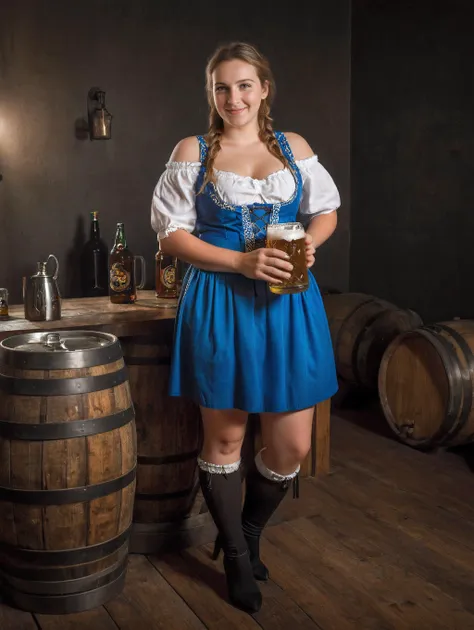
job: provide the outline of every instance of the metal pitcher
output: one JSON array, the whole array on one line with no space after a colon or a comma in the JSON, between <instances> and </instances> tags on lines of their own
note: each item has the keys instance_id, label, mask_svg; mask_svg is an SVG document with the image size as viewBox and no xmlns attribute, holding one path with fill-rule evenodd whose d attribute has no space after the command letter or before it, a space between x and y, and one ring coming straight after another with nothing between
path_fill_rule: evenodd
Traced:
<instances>
[{"instance_id":1,"label":"metal pitcher","mask_svg":"<svg viewBox=\"0 0 474 630\"><path fill-rule=\"evenodd\" d=\"M23 294L25 314L25 318L30 321L51 321L61 319L61 300L57 281L59 270L59 263L56 257L50 253L46 262L37 262L37 272L26 281ZM53 275L47 274L47 266L50 259L54 260L56 264L56 268Z\"/></svg>"}]
</instances>

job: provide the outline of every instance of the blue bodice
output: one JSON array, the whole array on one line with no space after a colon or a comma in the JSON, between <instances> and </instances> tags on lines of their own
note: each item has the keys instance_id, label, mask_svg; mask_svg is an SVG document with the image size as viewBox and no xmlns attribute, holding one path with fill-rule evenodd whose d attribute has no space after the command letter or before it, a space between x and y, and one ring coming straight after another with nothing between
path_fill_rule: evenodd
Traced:
<instances>
[{"instance_id":1,"label":"blue bodice","mask_svg":"<svg viewBox=\"0 0 474 630\"><path fill-rule=\"evenodd\" d=\"M207 184L203 192L199 194L205 175L206 168L205 163L208 147L203 137L199 136L201 170L196 182L196 209L197 213L196 230L196 235L203 240L214 245L238 251L251 251L256 248L263 246L265 242L267 225L272 224L295 221L301 201L303 184L301 175L287 140L282 132L274 132L284 155L287 159L296 184L294 192L290 199L274 204L264 204L234 205L224 202L219 195L216 187L211 181Z\"/></svg>"}]
</instances>

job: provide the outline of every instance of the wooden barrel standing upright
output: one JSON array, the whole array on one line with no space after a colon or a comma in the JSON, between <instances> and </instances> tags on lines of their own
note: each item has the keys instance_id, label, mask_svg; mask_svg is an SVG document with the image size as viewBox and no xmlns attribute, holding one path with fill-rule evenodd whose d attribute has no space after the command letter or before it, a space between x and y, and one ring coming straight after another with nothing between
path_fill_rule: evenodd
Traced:
<instances>
[{"instance_id":1,"label":"wooden barrel standing upright","mask_svg":"<svg viewBox=\"0 0 474 630\"><path fill-rule=\"evenodd\" d=\"M337 372L340 379L357 386L371 390L377 390L378 373L383 353L390 342L399 334L423 325L421 318L411 310L404 310L389 302L370 295L359 293L342 293L340 294L323 294L323 300L327 316L334 350Z\"/></svg>"},{"instance_id":2,"label":"wooden barrel standing upright","mask_svg":"<svg viewBox=\"0 0 474 630\"><path fill-rule=\"evenodd\" d=\"M87 610L100 605L121 592L125 577L134 496L136 465L136 439L133 406L120 344L114 335L87 331L55 333L28 333L7 338L0 345L0 579L2 593L12 605L31 612L59 614Z\"/></svg>"},{"instance_id":3,"label":"wooden barrel standing upright","mask_svg":"<svg viewBox=\"0 0 474 630\"><path fill-rule=\"evenodd\" d=\"M474 411L473 402L474 380L474 320L460 320L440 323L423 327L400 335L387 348L381 363L379 378L379 392L382 408L389 425L400 440L411 446L423 448L460 445L474 441Z\"/></svg>"},{"instance_id":4,"label":"wooden barrel standing upright","mask_svg":"<svg viewBox=\"0 0 474 630\"><path fill-rule=\"evenodd\" d=\"M173 328L164 326L164 321L161 329L151 334L120 337L125 359L129 372L130 384L136 415L138 454L137 483L131 543L131 551L139 553L154 553L166 548L179 548L208 542L213 538L215 530L199 489L197 470L197 459L201 444L201 424L199 406L182 398L168 396L168 390Z\"/></svg>"}]
</instances>

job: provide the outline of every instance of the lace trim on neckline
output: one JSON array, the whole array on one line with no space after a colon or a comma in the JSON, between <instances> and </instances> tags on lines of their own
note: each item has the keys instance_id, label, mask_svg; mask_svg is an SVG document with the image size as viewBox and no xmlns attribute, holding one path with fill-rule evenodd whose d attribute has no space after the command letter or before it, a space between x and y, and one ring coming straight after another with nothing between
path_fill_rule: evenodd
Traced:
<instances>
[{"instance_id":1,"label":"lace trim on neckline","mask_svg":"<svg viewBox=\"0 0 474 630\"><path fill-rule=\"evenodd\" d=\"M216 174L230 178L237 178L243 180L247 180L259 182L265 182L274 177L291 171L287 167L273 172L264 178L256 178L239 174L231 171L215 169ZM165 165L169 170L184 171L188 169L195 171L201 169L201 162L170 161ZM296 160L294 164L304 166L313 161L318 161L317 154L300 160Z\"/></svg>"}]
</instances>

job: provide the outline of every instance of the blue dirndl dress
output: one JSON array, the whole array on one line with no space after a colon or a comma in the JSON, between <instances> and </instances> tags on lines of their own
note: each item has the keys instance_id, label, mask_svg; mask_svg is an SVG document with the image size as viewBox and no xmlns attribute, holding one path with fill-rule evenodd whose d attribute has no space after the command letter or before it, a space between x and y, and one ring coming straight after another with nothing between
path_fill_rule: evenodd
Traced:
<instances>
[{"instance_id":1,"label":"blue dirndl dress","mask_svg":"<svg viewBox=\"0 0 474 630\"><path fill-rule=\"evenodd\" d=\"M191 265L185 275L177 311L169 388L169 395L187 397L204 407L219 409L240 409L250 413L294 411L310 407L332 396L338 389L333 350L326 315L314 274L309 273L310 285L305 292L293 295L276 295L270 291L265 281L250 279L238 273L204 271ZM197 219L195 233L200 239L216 246L244 252L250 251L264 242L267 224L296 221L302 194L302 178L284 134L276 131L276 136L296 180L295 192L289 200L273 204L232 205L223 201L212 183L208 183L203 193L196 195ZM196 182L196 192L200 189L204 178L207 146L203 137L199 136L201 169Z\"/></svg>"}]
</instances>

